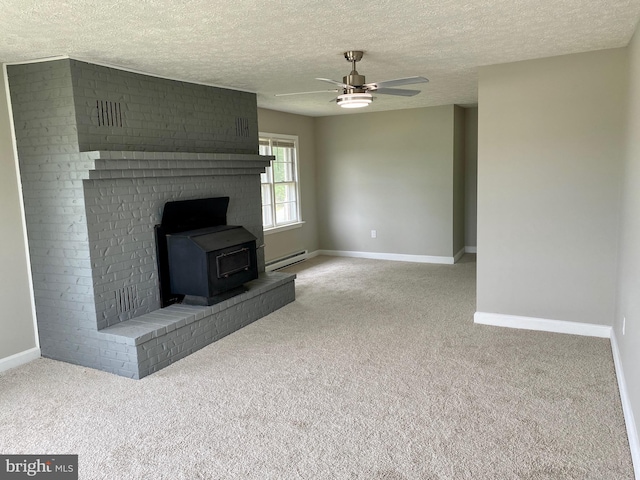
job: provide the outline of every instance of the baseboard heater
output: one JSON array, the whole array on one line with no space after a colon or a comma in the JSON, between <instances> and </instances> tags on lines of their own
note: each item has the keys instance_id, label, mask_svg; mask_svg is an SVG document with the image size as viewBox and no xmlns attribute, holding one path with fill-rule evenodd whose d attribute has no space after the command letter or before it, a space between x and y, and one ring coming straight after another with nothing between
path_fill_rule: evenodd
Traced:
<instances>
[{"instance_id":1,"label":"baseboard heater","mask_svg":"<svg viewBox=\"0 0 640 480\"><path fill-rule=\"evenodd\" d=\"M303 250L298 252L297 252L266 262L265 267L265 271L271 271L290 266L294 264L299 263L307 259L308 250Z\"/></svg>"}]
</instances>

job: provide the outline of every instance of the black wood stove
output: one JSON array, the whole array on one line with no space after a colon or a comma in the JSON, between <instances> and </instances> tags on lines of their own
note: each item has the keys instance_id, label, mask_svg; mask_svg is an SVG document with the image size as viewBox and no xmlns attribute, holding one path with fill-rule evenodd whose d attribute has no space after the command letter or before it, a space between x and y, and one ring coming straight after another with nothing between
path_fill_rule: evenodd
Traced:
<instances>
[{"instance_id":1,"label":"black wood stove","mask_svg":"<svg viewBox=\"0 0 640 480\"><path fill-rule=\"evenodd\" d=\"M245 291L243 284L258 277L256 246L256 237L241 226L226 225L226 218L229 196L203 199L171 202L165 204L161 225L156 226L156 240L161 290L161 302L163 307L178 302L201 305L212 305Z\"/></svg>"}]
</instances>

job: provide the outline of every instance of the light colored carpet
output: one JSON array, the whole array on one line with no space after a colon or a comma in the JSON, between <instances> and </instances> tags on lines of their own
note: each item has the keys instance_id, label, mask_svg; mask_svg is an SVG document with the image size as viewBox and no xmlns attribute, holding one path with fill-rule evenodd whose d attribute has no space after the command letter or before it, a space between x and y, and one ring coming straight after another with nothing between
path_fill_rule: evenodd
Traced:
<instances>
[{"instance_id":1,"label":"light colored carpet","mask_svg":"<svg viewBox=\"0 0 640 480\"><path fill-rule=\"evenodd\" d=\"M455 266L415 264L357 259L319 257L288 269L297 273L297 301L140 382L44 358L0 375L0 453L79 453L81 478L130 479L250 478L261 479L632 479L633 472L608 340L474 325L475 289L475 262L468 256Z\"/></svg>"}]
</instances>

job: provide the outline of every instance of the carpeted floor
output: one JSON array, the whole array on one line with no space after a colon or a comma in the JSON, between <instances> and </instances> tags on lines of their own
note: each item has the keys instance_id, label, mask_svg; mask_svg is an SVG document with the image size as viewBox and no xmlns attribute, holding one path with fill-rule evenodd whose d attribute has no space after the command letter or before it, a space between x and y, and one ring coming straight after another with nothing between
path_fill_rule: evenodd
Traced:
<instances>
[{"instance_id":1,"label":"carpeted floor","mask_svg":"<svg viewBox=\"0 0 640 480\"><path fill-rule=\"evenodd\" d=\"M501 479L633 479L633 471L608 340L474 325L472 318L475 308L475 261L471 255L452 266L320 257L287 269L297 273L297 301L140 382L43 358L0 375L0 453L79 454L80 478L95 479Z\"/></svg>"}]
</instances>

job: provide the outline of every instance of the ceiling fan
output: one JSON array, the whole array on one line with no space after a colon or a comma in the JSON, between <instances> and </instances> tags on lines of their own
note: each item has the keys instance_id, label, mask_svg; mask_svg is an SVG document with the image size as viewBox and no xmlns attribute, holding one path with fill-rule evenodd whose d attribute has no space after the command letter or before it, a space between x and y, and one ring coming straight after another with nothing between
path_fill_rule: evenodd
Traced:
<instances>
[{"instance_id":1,"label":"ceiling fan","mask_svg":"<svg viewBox=\"0 0 640 480\"><path fill-rule=\"evenodd\" d=\"M284 96L321 93L329 92L340 93L335 100L338 105L344 108L358 108L365 107L371 103L373 99L373 92L378 94L404 96L413 96L421 92L418 90L411 90L392 88L397 86L429 82L427 78L419 76L408 77L371 83L366 83L365 76L358 73L356 69L356 63L362 59L364 51L345 51L344 58L352 64L352 70L350 74L344 77L342 82L326 78L315 78L317 80L337 85L337 89L279 94L274 96Z\"/></svg>"}]
</instances>

